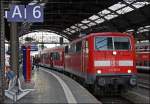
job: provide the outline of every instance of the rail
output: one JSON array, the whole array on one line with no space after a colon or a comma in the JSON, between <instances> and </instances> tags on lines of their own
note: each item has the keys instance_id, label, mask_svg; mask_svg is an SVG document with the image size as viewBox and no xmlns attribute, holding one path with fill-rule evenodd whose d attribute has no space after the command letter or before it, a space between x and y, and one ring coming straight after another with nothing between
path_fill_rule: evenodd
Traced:
<instances>
[{"instance_id":1,"label":"rail","mask_svg":"<svg viewBox=\"0 0 150 104\"><path fill-rule=\"evenodd\" d=\"M150 90L150 83L148 82L142 81L138 81L138 87Z\"/></svg>"}]
</instances>

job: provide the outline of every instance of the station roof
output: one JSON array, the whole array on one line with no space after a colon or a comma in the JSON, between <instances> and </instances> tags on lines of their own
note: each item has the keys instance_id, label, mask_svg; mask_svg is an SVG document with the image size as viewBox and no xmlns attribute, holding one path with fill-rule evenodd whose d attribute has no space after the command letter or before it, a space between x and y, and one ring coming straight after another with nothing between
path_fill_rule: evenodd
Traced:
<instances>
[{"instance_id":1,"label":"station roof","mask_svg":"<svg viewBox=\"0 0 150 104\"><path fill-rule=\"evenodd\" d=\"M142 27L150 25L150 12L149 14L150 8L150 0L15 0L20 4L28 4L30 5L39 4L44 6L44 22L42 23L31 23L27 24L26 29L28 26L28 31L31 31L48 30L64 36L71 40L77 37L81 33L87 33L93 31L100 31L98 32L105 31L118 31L123 32L129 29L133 29L138 30L139 27ZM9 2L10 4L10 0L5 0L5 3ZM6 26L9 30L9 27L7 23L6 22ZM7 39L9 39L9 35L7 33ZM25 23L22 25L26 25Z\"/></svg>"}]
</instances>

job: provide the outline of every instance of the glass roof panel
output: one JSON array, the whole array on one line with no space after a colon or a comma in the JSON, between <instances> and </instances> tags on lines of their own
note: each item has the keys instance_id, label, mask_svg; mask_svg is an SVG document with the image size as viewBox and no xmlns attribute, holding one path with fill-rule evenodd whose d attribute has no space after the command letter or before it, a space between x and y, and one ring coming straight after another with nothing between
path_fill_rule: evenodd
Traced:
<instances>
[{"instance_id":1,"label":"glass roof panel","mask_svg":"<svg viewBox=\"0 0 150 104\"><path fill-rule=\"evenodd\" d=\"M71 26L70 28L74 29L78 27L75 26Z\"/></svg>"},{"instance_id":2,"label":"glass roof panel","mask_svg":"<svg viewBox=\"0 0 150 104\"><path fill-rule=\"evenodd\" d=\"M99 16L95 15L92 16L88 18L91 20L95 20L99 18Z\"/></svg>"},{"instance_id":3,"label":"glass roof panel","mask_svg":"<svg viewBox=\"0 0 150 104\"><path fill-rule=\"evenodd\" d=\"M104 17L108 20L109 20L118 16L119 15L113 14L109 14Z\"/></svg>"},{"instance_id":4,"label":"glass roof panel","mask_svg":"<svg viewBox=\"0 0 150 104\"><path fill-rule=\"evenodd\" d=\"M136 1L137 0L122 0L124 1L129 4L130 4Z\"/></svg>"},{"instance_id":5,"label":"glass roof panel","mask_svg":"<svg viewBox=\"0 0 150 104\"><path fill-rule=\"evenodd\" d=\"M126 6L126 5L120 2L118 3L113 5L109 7L109 9L114 10L114 11L119 9L125 6Z\"/></svg>"},{"instance_id":6,"label":"glass roof panel","mask_svg":"<svg viewBox=\"0 0 150 104\"><path fill-rule=\"evenodd\" d=\"M75 33L75 31L73 30L69 31L72 33Z\"/></svg>"},{"instance_id":7,"label":"glass roof panel","mask_svg":"<svg viewBox=\"0 0 150 104\"><path fill-rule=\"evenodd\" d=\"M139 30L139 32L145 32L150 30L147 29L141 29L143 30Z\"/></svg>"},{"instance_id":8,"label":"glass roof panel","mask_svg":"<svg viewBox=\"0 0 150 104\"><path fill-rule=\"evenodd\" d=\"M150 25L146 25L148 26L145 26L145 28L150 28Z\"/></svg>"},{"instance_id":9,"label":"glass roof panel","mask_svg":"<svg viewBox=\"0 0 150 104\"><path fill-rule=\"evenodd\" d=\"M70 35L71 33L67 31L66 33Z\"/></svg>"},{"instance_id":10,"label":"glass roof panel","mask_svg":"<svg viewBox=\"0 0 150 104\"><path fill-rule=\"evenodd\" d=\"M46 5L46 3L42 3L39 5L44 6Z\"/></svg>"},{"instance_id":11,"label":"glass roof panel","mask_svg":"<svg viewBox=\"0 0 150 104\"><path fill-rule=\"evenodd\" d=\"M132 7L127 6L127 7L121 9L117 11L115 11L119 14L124 14L134 10L135 9L130 8Z\"/></svg>"},{"instance_id":12,"label":"glass roof panel","mask_svg":"<svg viewBox=\"0 0 150 104\"><path fill-rule=\"evenodd\" d=\"M102 11L98 13L100 16L105 16L107 14L112 13L110 11L105 9L105 10Z\"/></svg>"},{"instance_id":13,"label":"glass roof panel","mask_svg":"<svg viewBox=\"0 0 150 104\"><path fill-rule=\"evenodd\" d=\"M97 24L93 22L89 22L91 23L87 24L89 26L93 26Z\"/></svg>"},{"instance_id":14,"label":"glass roof panel","mask_svg":"<svg viewBox=\"0 0 150 104\"><path fill-rule=\"evenodd\" d=\"M87 29L88 27L84 25L85 26L81 26L82 29Z\"/></svg>"},{"instance_id":15,"label":"glass roof panel","mask_svg":"<svg viewBox=\"0 0 150 104\"><path fill-rule=\"evenodd\" d=\"M99 24L100 23L104 22L104 19L101 18L95 21L95 22Z\"/></svg>"},{"instance_id":16,"label":"glass roof panel","mask_svg":"<svg viewBox=\"0 0 150 104\"><path fill-rule=\"evenodd\" d=\"M136 8L140 8L146 5L150 4L150 2L138 2L131 4Z\"/></svg>"},{"instance_id":17,"label":"glass roof panel","mask_svg":"<svg viewBox=\"0 0 150 104\"><path fill-rule=\"evenodd\" d=\"M84 24L78 23L80 24L74 24L78 27L79 27L83 25Z\"/></svg>"},{"instance_id":18,"label":"glass roof panel","mask_svg":"<svg viewBox=\"0 0 150 104\"><path fill-rule=\"evenodd\" d=\"M79 31L79 28L76 28L73 30L78 31Z\"/></svg>"},{"instance_id":19,"label":"glass roof panel","mask_svg":"<svg viewBox=\"0 0 150 104\"><path fill-rule=\"evenodd\" d=\"M70 28L65 29L68 31L70 31Z\"/></svg>"},{"instance_id":20,"label":"glass roof panel","mask_svg":"<svg viewBox=\"0 0 150 104\"><path fill-rule=\"evenodd\" d=\"M80 22L84 23L89 23L90 21L86 19L85 18L84 20Z\"/></svg>"},{"instance_id":21,"label":"glass roof panel","mask_svg":"<svg viewBox=\"0 0 150 104\"><path fill-rule=\"evenodd\" d=\"M97 15L93 15L87 19L82 20L81 23L82 24L76 24L74 25L78 28L79 27L81 27L81 29L85 29L89 27L87 26L91 27L89 26L97 25L96 23L100 24L101 23L105 21L106 20L100 17L104 17L108 20L112 19L113 18L118 17L118 15L112 12L111 11L111 10L121 15L122 14L124 14L130 12L134 10L133 8L127 5L127 4L132 5L136 8L138 8L142 7L146 5L149 5L150 3L150 2L149 2L145 0L144 2L144 0L137 2L139 0L135 1L137 0L122 0L125 2L118 2L118 3L113 5L109 7L107 8L109 9L105 9L97 13ZM91 20L95 21L93 22L89 21ZM76 28L75 30L77 30Z\"/></svg>"},{"instance_id":22,"label":"glass roof panel","mask_svg":"<svg viewBox=\"0 0 150 104\"><path fill-rule=\"evenodd\" d=\"M68 31L64 30L62 31L66 33Z\"/></svg>"}]
</instances>

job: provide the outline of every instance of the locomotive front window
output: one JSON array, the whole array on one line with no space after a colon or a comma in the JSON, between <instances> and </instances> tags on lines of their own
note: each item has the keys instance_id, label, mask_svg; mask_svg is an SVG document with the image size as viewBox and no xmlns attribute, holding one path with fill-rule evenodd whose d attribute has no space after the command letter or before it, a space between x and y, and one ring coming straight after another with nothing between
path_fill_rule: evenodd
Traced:
<instances>
[{"instance_id":1,"label":"locomotive front window","mask_svg":"<svg viewBox=\"0 0 150 104\"><path fill-rule=\"evenodd\" d=\"M96 50L112 50L113 48L112 42L112 38L110 37L96 37L95 42L95 46Z\"/></svg>"},{"instance_id":2,"label":"locomotive front window","mask_svg":"<svg viewBox=\"0 0 150 104\"><path fill-rule=\"evenodd\" d=\"M114 44L115 51L116 50L129 50L130 49L130 45L129 38L123 37L115 37L113 38Z\"/></svg>"},{"instance_id":3,"label":"locomotive front window","mask_svg":"<svg viewBox=\"0 0 150 104\"><path fill-rule=\"evenodd\" d=\"M98 50L129 50L130 48L130 43L129 38L125 37L103 37L99 36L101 37L96 37L95 40L95 49Z\"/></svg>"}]
</instances>

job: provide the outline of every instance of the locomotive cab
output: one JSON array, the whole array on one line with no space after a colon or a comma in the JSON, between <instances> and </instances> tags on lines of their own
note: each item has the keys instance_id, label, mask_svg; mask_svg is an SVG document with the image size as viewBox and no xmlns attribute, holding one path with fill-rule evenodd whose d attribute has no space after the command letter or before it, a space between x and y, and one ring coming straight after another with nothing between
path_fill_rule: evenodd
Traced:
<instances>
[{"instance_id":1,"label":"locomotive cab","mask_svg":"<svg viewBox=\"0 0 150 104\"><path fill-rule=\"evenodd\" d=\"M90 50L94 50L90 52L91 57L92 55L91 60L93 60L93 71L95 74L95 81L99 86L112 85L128 85L135 86L137 83L136 77L135 56L134 41L132 36L126 34L118 33L113 34L109 33L110 34L103 34L97 35L99 34L94 35L92 41L93 39L93 49L91 46Z\"/></svg>"}]
</instances>

